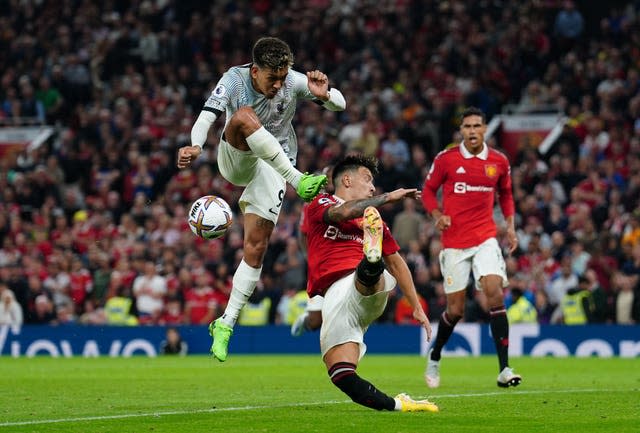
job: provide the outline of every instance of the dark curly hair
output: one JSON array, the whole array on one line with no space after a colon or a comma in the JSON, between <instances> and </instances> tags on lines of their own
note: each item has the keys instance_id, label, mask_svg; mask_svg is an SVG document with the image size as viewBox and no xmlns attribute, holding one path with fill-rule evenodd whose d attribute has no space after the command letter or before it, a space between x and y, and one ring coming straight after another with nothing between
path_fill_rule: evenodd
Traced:
<instances>
[{"instance_id":1,"label":"dark curly hair","mask_svg":"<svg viewBox=\"0 0 640 433\"><path fill-rule=\"evenodd\" d=\"M260 68L264 68L271 69L275 71L293 66L294 58L290 48L287 43L280 39L273 37L262 37L254 45L252 53L253 63Z\"/></svg>"},{"instance_id":2,"label":"dark curly hair","mask_svg":"<svg viewBox=\"0 0 640 433\"><path fill-rule=\"evenodd\" d=\"M334 165L332 176L333 184L337 186L337 181L345 172L358 169L360 167L364 167L370 170L370 171L374 177L378 174L378 160L374 157L361 154L352 154L345 157Z\"/></svg>"}]
</instances>

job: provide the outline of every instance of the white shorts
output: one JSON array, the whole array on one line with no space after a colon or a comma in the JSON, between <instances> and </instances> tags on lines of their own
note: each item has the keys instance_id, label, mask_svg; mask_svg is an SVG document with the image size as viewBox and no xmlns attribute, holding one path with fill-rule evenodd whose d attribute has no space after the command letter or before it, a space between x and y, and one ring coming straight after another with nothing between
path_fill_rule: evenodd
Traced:
<instances>
[{"instance_id":1,"label":"white shorts","mask_svg":"<svg viewBox=\"0 0 640 433\"><path fill-rule=\"evenodd\" d=\"M383 274L384 282L383 290L367 297L359 293L355 287L355 271L335 282L326 292L322 310L323 321L320 333L320 342L321 352L323 357L331 348L344 343L351 342L359 343L360 349L360 360L367 350L363 340L367 327L384 312L389 293L396 287L396 280L386 269Z\"/></svg>"},{"instance_id":2,"label":"white shorts","mask_svg":"<svg viewBox=\"0 0 640 433\"><path fill-rule=\"evenodd\" d=\"M500 248L495 238L490 238L478 246L462 249L446 248L440 252L439 257L441 270L444 280L444 290L447 294L457 292L466 289L471 271L473 271L476 289L482 290L480 279L486 275L498 275L502 277L503 283L503 287L507 287L508 281L506 274L506 265Z\"/></svg>"},{"instance_id":3,"label":"white shorts","mask_svg":"<svg viewBox=\"0 0 640 433\"><path fill-rule=\"evenodd\" d=\"M322 310L324 301L324 297L320 295L316 295L311 298L307 301L306 311L311 312L323 311Z\"/></svg>"},{"instance_id":4,"label":"white shorts","mask_svg":"<svg viewBox=\"0 0 640 433\"><path fill-rule=\"evenodd\" d=\"M242 151L235 148L221 138L219 143L217 161L220 172L225 179L237 186L244 186L245 188L239 200L239 205L242 212L255 214L276 224L286 189L286 180L269 165L250 151Z\"/></svg>"}]
</instances>

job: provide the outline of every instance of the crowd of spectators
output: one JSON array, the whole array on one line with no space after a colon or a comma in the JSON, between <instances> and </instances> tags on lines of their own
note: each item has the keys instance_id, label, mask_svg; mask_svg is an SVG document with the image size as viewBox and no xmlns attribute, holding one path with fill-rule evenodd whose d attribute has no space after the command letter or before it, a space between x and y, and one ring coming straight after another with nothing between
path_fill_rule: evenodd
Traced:
<instances>
[{"instance_id":1,"label":"crowd of spectators","mask_svg":"<svg viewBox=\"0 0 640 433\"><path fill-rule=\"evenodd\" d=\"M94 2L83 0L9 0L0 2L0 122L5 125L44 123L55 127L55 135L44 144L1 155L0 170L0 323L32 323L205 324L219 315L229 295L232 271L242 257L242 217L236 205L240 191L221 178L214 160L222 119L213 126L204 152L192 169L176 170L176 149L190 142L190 129L216 79L230 66L249 62L252 43L262 35L280 36L292 46L297 70L321 69L345 95L348 108L343 114L323 111L313 104L301 104L294 122L299 140L299 170L319 171L347 152L358 151L380 157L379 188L420 187L435 154L456 140L457 113L470 104L481 108L490 118L510 106L522 112L550 110L568 115L569 121L549 152L543 155L534 147L523 147L512 161L520 249L506 261L514 293L532 300L540 323L562 323L561 299L581 283L593 296L593 322L631 324L640 321L640 8L638 1L611 8L599 22L585 20L578 2L545 0L517 2L496 0L483 2L387 0L239 1L151 0ZM286 306L305 285L304 257L295 241L302 204L289 189L252 304L268 306L267 322L286 323ZM437 319L445 305L438 262L439 237L420 206L409 202L381 210L401 245L431 318ZM222 240L205 241L194 237L186 225L186 212L191 202L204 194L220 194L235 208L236 221ZM469 289L466 321L486 321L487 313L481 293ZM410 323L402 301L394 297L381 321ZM489 144L501 147L493 136Z\"/></svg>"}]
</instances>

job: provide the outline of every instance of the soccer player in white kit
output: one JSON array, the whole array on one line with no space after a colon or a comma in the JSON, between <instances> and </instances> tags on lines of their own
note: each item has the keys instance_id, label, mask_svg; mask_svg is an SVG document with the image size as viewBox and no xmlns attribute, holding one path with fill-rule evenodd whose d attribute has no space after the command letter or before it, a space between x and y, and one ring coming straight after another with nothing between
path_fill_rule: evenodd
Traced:
<instances>
[{"instance_id":1,"label":"soccer player in white kit","mask_svg":"<svg viewBox=\"0 0 640 433\"><path fill-rule=\"evenodd\" d=\"M462 113L460 129L464 140L459 145L440 152L435 158L425 181L422 196L424 208L433 216L436 228L442 232L441 238L443 247L439 257L447 301L446 311L441 316L435 342L429 354L425 378L428 386L434 388L440 385L439 371L441 351L451 335L456 324L463 316L465 303L465 290L472 271L477 289L482 290L487 297L492 335L495 343L499 364L498 387L517 386L521 381L521 376L513 372L508 363L509 326L504 305L502 288L507 286L506 265L496 237L497 230L493 215L494 203L496 195L507 224L507 234L510 254L518 247L518 240L514 225L514 205L509 161L503 154L489 147L484 141L484 135L487 127L484 112L474 107L469 107ZM442 206L438 201L437 192L442 187Z\"/></svg>"},{"instance_id":2,"label":"soccer player in white kit","mask_svg":"<svg viewBox=\"0 0 640 433\"><path fill-rule=\"evenodd\" d=\"M305 201L311 201L326 183L326 176L303 174L294 167L297 154L297 141L292 122L298 99L310 100L332 111L343 111L347 105L340 90L330 87L326 74L316 70L303 74L292 69L293 55L288 45L278 38L265 37L258 40L253 47L253 61L249 64L231 67L220 79L205 104L191 131L191 145L179 148L177 167L184 168L200 155L210 127L220 115L226 113L225 126L219 143L217 161L222 176L235 185L245 187L238 204L244 215L244 256L233 277L233 288L224 314L208 326L213 339L211 354L220 361L225 361L228 353L228 343L239 314L254 290L259 279L269 239L277 221L285 193L286 182L290 183Z\"/></svg>"}]
</instances>

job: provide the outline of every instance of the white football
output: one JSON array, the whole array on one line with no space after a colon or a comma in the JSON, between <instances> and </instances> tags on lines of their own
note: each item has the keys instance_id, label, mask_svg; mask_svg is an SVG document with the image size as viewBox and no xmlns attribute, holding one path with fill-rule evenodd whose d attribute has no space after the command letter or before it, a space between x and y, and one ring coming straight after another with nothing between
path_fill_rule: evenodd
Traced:
<instances>
[{"instance_id":1,"label":"white football","mask_svg":"<svg viewBox=\"0 0 640 433\"><path fill-rule=\"evenodd\" d=\"M226 201L220 197L213 195L207 195L198 199L192 204L188 216L188 222L192 232L196 235L204 239L214 239L223 236L228 228L233 223L233 214L230 207Z\"/></svg>"}]
</instances>

